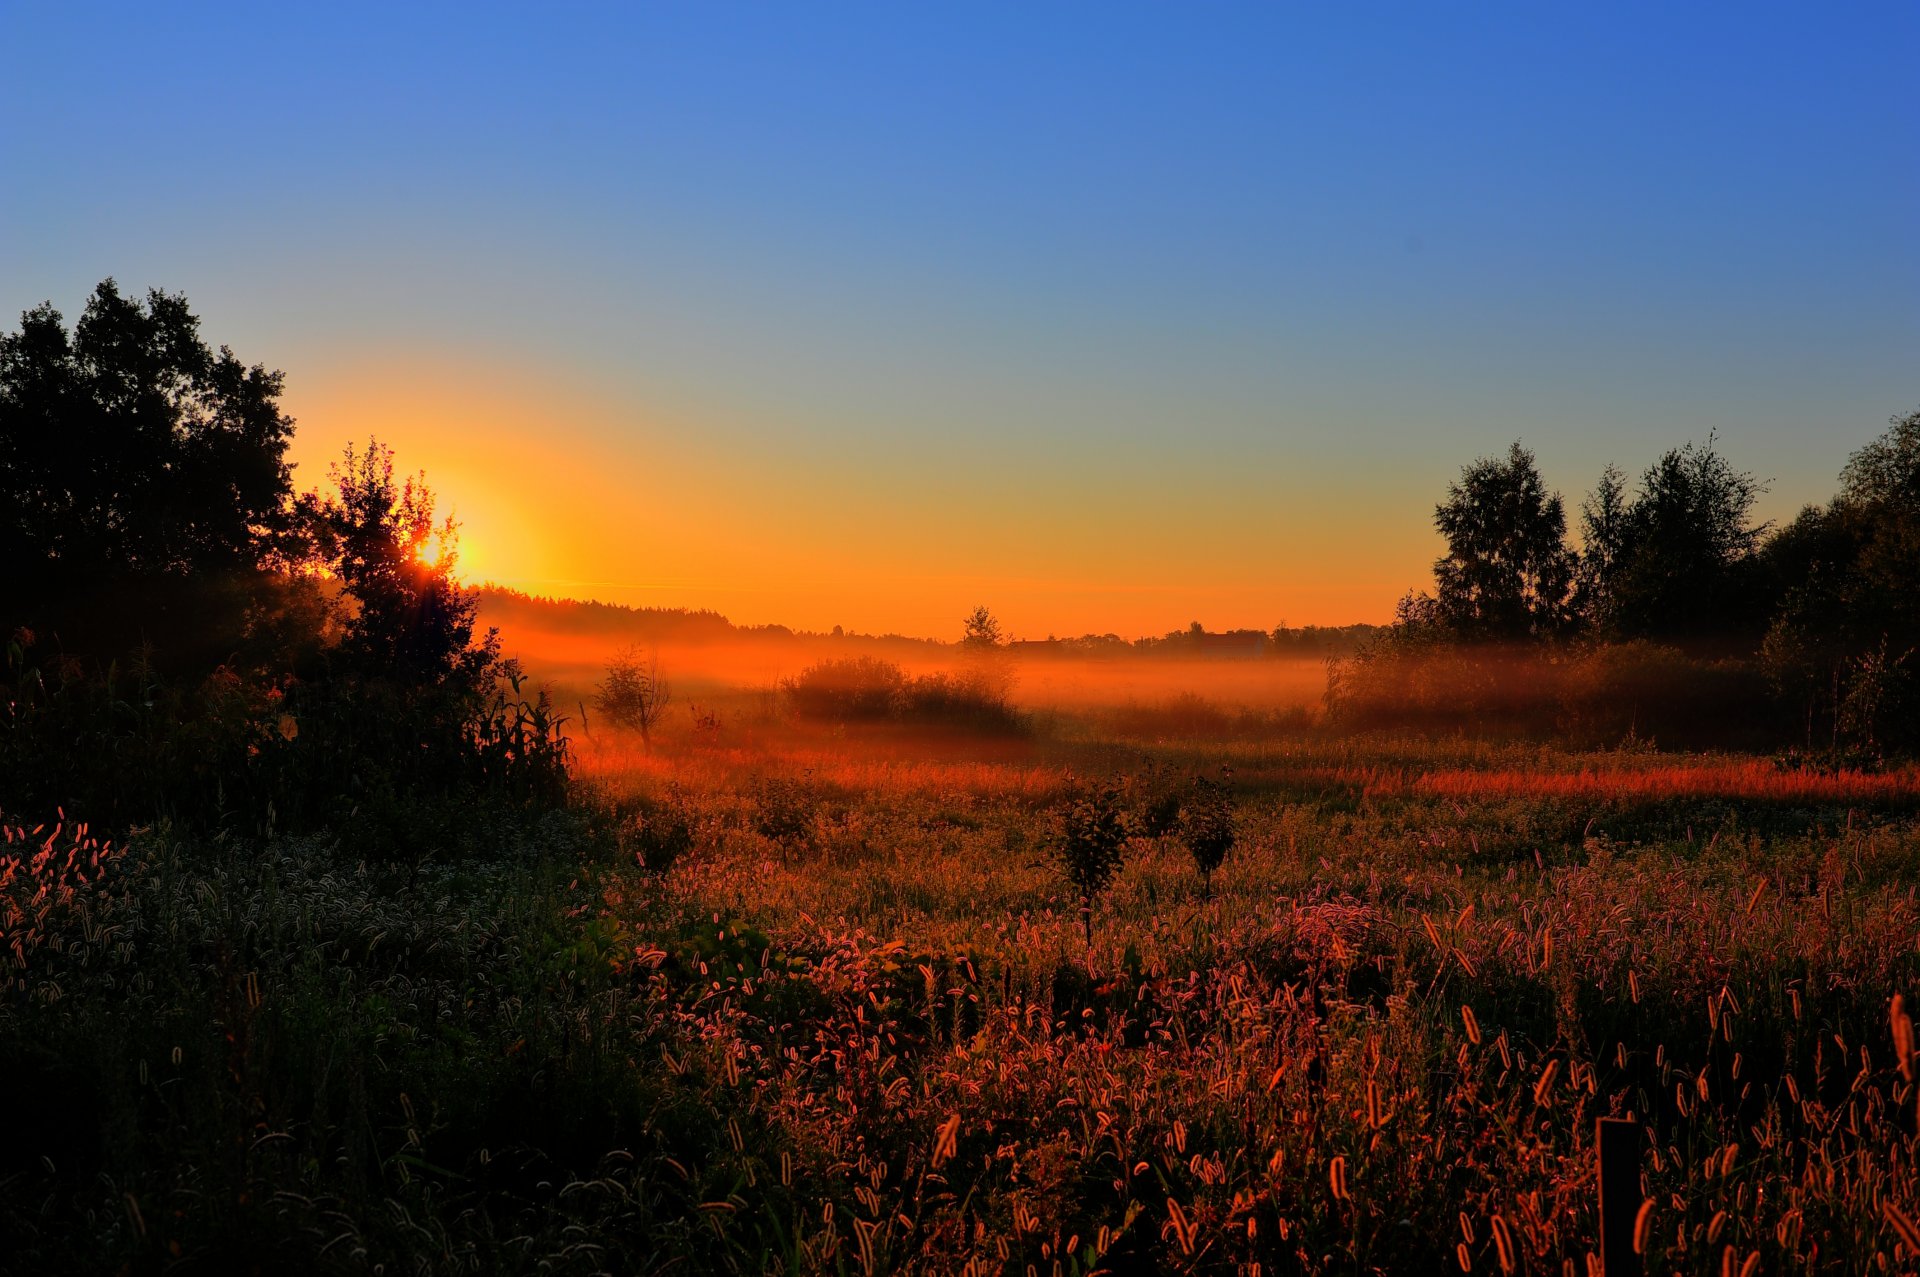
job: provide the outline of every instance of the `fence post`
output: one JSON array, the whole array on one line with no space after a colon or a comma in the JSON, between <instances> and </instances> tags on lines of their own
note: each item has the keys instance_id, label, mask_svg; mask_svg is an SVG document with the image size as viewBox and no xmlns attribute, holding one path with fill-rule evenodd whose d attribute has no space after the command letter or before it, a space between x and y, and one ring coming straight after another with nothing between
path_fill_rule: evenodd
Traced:
<instances>
[{"instance_id":1,"label":"fence post","mask_svg":"<svg viewBox=\"0 0 1920 1277\"><path fill-rule=\"evenodd\" d=\"M1641 1201L1640 1174L1642 1127L1638 1122L1603 1117L1597 1121L1596 1141L1599 1186L1600 1252L1603 1277L1642 1277L1642 1257L1635 1251L1635 1227Z\"/></svg>"}]
</instances>

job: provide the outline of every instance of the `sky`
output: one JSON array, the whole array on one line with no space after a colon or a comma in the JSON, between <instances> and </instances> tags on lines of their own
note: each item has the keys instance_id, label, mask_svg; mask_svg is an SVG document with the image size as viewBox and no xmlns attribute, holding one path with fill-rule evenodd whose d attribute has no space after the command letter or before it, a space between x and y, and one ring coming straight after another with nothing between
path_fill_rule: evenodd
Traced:
<instances>
[{"instance_id":1,"label":"sky","mask_svg":"<svg viewBox=\"0 0 1920 1277\"><path fill-rule=\"evenodd\" d=\"M285 371L300 486L319 486L345 443L375 435L429 480L462 521L465 572L535 593L721 610L739 622L953 637L978 602L1023 636L1384 620L1440 552L1431 510L1461 466L1522 439L1573 509L1608 461L1636 474L1666 448L1713 433L1731 461L1770 483L1760 513L1775 519L1829 495L1846 456L1920 403L1920 7L1912 4L1040 5L108 5L0 0L0 314L51 300L72 319L100 278L187 294L210 342Z\"/></svg>"}]
</instances>

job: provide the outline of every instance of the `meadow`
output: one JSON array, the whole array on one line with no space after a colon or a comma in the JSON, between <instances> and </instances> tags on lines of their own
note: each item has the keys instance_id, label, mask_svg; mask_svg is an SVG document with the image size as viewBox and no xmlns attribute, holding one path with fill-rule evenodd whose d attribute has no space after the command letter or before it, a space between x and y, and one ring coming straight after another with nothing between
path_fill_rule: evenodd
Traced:
<instances>
[{"instance_id":1,"label":"meadow","mask_svg":"<svg viewBox=\"0 0 1920 1277\"><path fill-rule=\"evenodd\" d=\"M8 969L0 1022L13 1119L0 1168L7 1271L1235 1273L1599 1273L1594 1119L1630 1117L1646 1131L1635 1236L1647 1273L1911 1272L1920 1260L1912 1027L1901 1002L1920 967L1920 769L1829 770L1743 755L1328 730L1302 695L1243 700L1149 684L1051 702L1023 678L1024 730L998 733L804 719L759 669L740 686L694 671L650 745L605 723L572 724L573 804L537 817L484 820L432 854L371 856L340 834L243 840L149 828L114 846L74 823L7 831L0 886ZM1123 862L1087 918L1057 859L1066 810L1103 792L1123 823ZM1182 819L1199 775L1231 787L1233 845L1203 880ZM582 703L589 690L558 670L554 699Z\"/></svg>"}]
</instances>

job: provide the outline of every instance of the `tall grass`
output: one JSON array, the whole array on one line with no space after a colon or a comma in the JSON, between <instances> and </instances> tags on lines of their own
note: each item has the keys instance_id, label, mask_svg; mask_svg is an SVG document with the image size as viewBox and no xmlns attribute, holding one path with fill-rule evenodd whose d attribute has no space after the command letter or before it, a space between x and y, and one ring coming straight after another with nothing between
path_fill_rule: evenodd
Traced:
<instances>
[{"instance_id":1,"label":"tall grass","mask_svg":"<svg viewBox=\"0 0 1920 1277\"><path fill-rule=\"evenodd\" d=\"M1386 737L1139 741L1087 731L963 745L731 719L718 738L577 739L587 810L476 813L468 858L394 862L341 835L247 838L155 829L107 847L73 824L9 832L0 874L11 978L0 1004L0 1085L29 1097L0 1149L0 1267L24 1272L247 1268L431 1272L1590 1273L1596 1243L1593 1118L1630 1116L1648 1132L1641 1229L1650 1273L1910 1271L1919 1260L1911 1004L1920 972L1920 833L1905 772L1817 775L1753 760ZM1092 914L1056 867L1051 822L1084 774L1142 807L1226 763L1235 775L1231 846L1205 885L1177 819L1140 821Z\"/></svg>"}]
</instances>

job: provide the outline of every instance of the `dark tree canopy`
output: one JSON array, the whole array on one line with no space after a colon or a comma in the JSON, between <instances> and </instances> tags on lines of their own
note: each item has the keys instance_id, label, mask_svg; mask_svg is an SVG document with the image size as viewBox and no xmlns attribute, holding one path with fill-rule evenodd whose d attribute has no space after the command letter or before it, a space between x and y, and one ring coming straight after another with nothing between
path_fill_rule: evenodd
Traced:
<instances>
[{"instance_id":1,"label":"dark tree canopy","mask_svg":"<svg viewBox=\"0 0 1920 1277\"><path fill-rule=\"evenodd\" d=\"M1883 638L1903 650L1920 646L1920 410L1893 418L1884 434L1853 455L1841 476L1842 488L1832 507L1832 518L1843 526L1858 548L1851 590L1855 628L1864 644Z\"/></svg>"},{"instance_id":2,"label":"dark tree canopy","mask_svg":"<svg viewBox=\"0 0 1920 1277\"><path fill-rule=\"evenodd\" d=\"M1532 453L1515 442L1504 458L1483 458L1466 467L1435 512L1435 527L1447 539L1448 553L1435 562L1437 617L1451 631L1475 639L1513 640L1557 634L1568 623L1576 560L1565 544L1565 515L1560 497L1545 490Z\"/></svg>"},{"instance_id":3,"label":"dark tree canopy","mask_svg":"<svg viewBox=\"0 0 1920 1277\"><path fill-rule=\"evenodd\" d=\"M456 523L450 518L436 523L434 497L421 474L396 481L391 450L371 439L364 452L350 446L331 472L337 494L323 501L310 498L303 502L318 561L337 578L353 605L345 619L341 656L356 671L409 683L479 686L497 659L497 635L490 632L479 647L472 643L477 601L453 576Z\"/></svg>"},{"instance_id":4,"label":"dark tree canopy","mask_svg":"<svg viewBox=\"0 0 1920 1277\"><path fill-rule=\"evenodd\" d=\"M1752 509L1763 486L1750 474L1734 470L1709 439L1668 451L1643 474L1637 495L1624 512L1603 593L1594 601L1608 628L1621 636L1669 640L1743 633L1755 624L1755 609L1763 604L1754 593L1751 569L1754 551L1767 529L1750 523Z\"/></svg>"},{"instance_id":5,"label":"dark tree canopy","mask_svg":"<svg viewBox=\"0 0 1920 1277\"><path fill-rule=\"evenodd\" d=\"M30 598L44 598L135 578L172 578L258 568L274 556L285 531L291 486L285 452L294 424L278 407L283 375L207 347L184 297L152 290L143 301L123 296L112 279L100 283L71 331L49 303L23 313L20 331L0 335L0 555Z\"/></svg>"},{"instance_id":6,"label":"dark tree canopy","mask_svg":"<svg viewBox=\"0 0 1920 1277\"><path fill-rule=\"evenodd\" d=\"M1920 648L1920 411L1892 418L1887 432L1852 455L1841 475L1841 490L1827 507L1809 506L1768 541L1761 557L1770 587L1779 600L1761 651L1763 663L1776 688L1802 704L1809 743L1821 712L1836 735L1845 727L1872 744L1911 744L1916 739L1910 693L1912 655ZM1888 726L1897 719L1907 724L1904 731Z\"/></svg>"}]
</instances>

